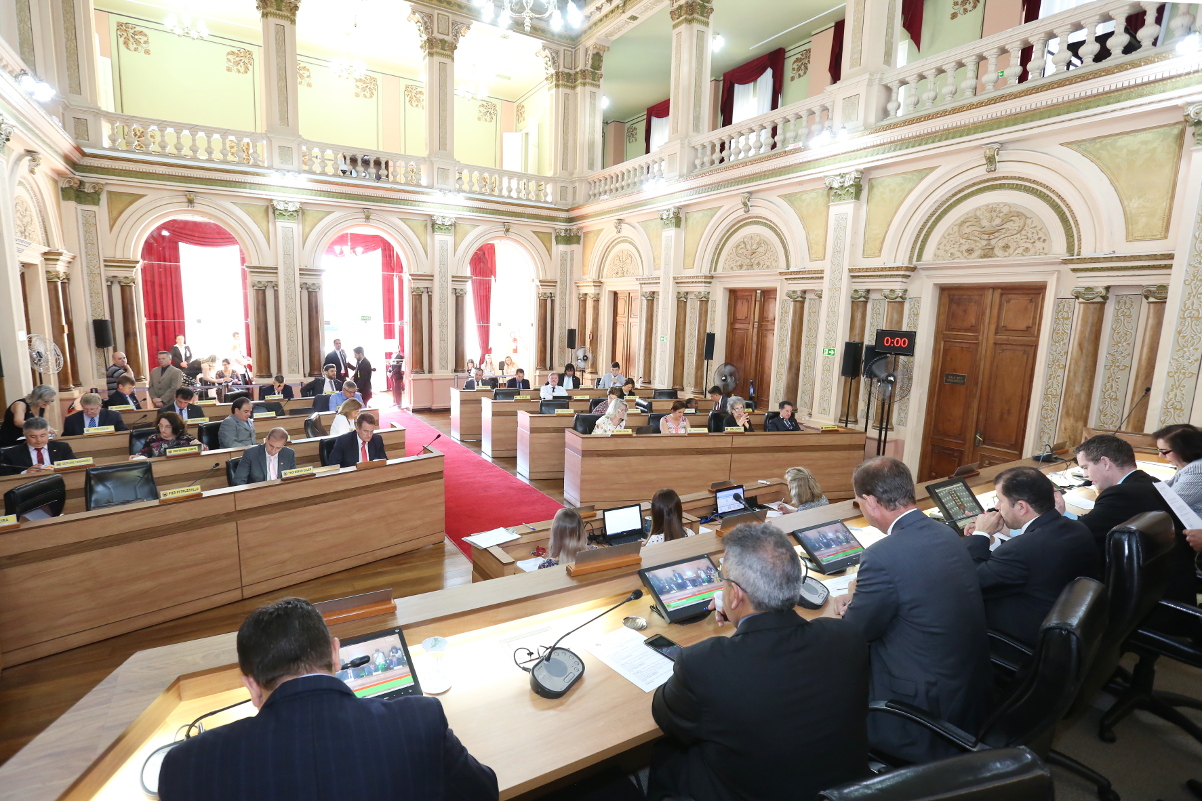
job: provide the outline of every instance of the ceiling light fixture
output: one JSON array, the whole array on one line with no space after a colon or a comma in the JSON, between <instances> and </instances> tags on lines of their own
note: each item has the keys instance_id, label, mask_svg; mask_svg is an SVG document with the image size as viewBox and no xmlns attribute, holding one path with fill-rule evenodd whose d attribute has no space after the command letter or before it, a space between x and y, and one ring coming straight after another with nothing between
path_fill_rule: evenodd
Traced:
<instances>
[{"instance_id":1,"label":"ceiling light fixture","mask_svg":"<svg viewBox=\"0 0 1202 801\"><path fill-rule=\"evenodd\" d=\"M182 13L178 16L174 13L168 14L163 23L165 27L178 36L199 39L209 37L209 32L203 20L198 18L194 20L190 15L187 0L185 0Z\"/></svg>"},{"instance_id":2,"label":"ceiling light fixture","mask_svg":"<svg viewBox=\"0 0 1202 801\"><path fill-rule=\"evenodd\" d=\"M608 97L602 96L600 102L600 106L603 110L608 109L610 105L610 101Z\"/></svg>"},{"instance_id":3,"label":"ceiling light fixture","mask_svg":"<svg viewBox=\"0 0 1202 801\"><path fill-rule=\"evenodd\" d=\"M365 76L367 72L367 67L362 61L352 57L352 49L351 44L353 40L357 40L357 36L353 35L357 32L357 14L353 19L352 28L345 33L346 42L345 47L345 57L336 58L330 61L330 69L335 73L336 77L352 80L357 80Z\"/></svg>"},{"instance_id":4,"label":"ceiling light fixture","mask_svg":"<svg viewBox=\"0 0 1202 801\"><path fill-rule=\"evenodd\" d=\"M574 0L567 0L564 11L560 11L559 0L500 0L501 12L496 14L496 0L474 0L474 5L480 9L482 21L491 22L496 15L498 27L508 28L515 18L520 18L525 32L531 32L533 20L546 20L552 31L559 32L564 28L565 23L573 30L579 28L585 18Z\"/></svg>"},{"instance_id":5,"label":"ceiling light fixture","mask_svg":"<svg viewBox=\"0 0 1202 801\"><path fill-rule=\"evenodd\" d=\"M1196 33L1192 33L1183 38L1175 47L1176 52L1180 55L1187 56L1196 55L1202 52L1202 34Z\"/></svg>"},{"instance_id":6,"label":"ceiling light fixture","mask_svg":"<svg viewBox=\"0 0 1202 801\"><path fill-rule=\"evenodd\" d=\"M26 71L22 71L17 77L18 86L28 95L37 102L46 103L53 99L56 93L54 89L48 84Z\"/></svg>"},{"instance_id":7,"label":"ceiling light fixture","mask_svg":"<svg viewBox=\"0 0 1202 801\"><path fill-rule=\"evenodd\" d=\"M712 35L711 42L711 51L717 53L725 46L725 39L721 34L717 33Z\"/></svg>"}]
</instances>

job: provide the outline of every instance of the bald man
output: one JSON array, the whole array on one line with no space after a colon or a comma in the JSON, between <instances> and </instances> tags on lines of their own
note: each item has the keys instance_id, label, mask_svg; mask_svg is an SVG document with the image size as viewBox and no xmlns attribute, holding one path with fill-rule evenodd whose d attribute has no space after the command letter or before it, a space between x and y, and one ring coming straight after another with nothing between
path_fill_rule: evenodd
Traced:
<instances>
[{"instance_id":1,"label":"bald man","mask_svg":"<svg viewBox=\"0 0 1202 801\"><path fill-rule=\"evenodd\" d=\"M113 357L113 363L108 367L106 372L107 390L110 394L118 390L118 382L122 376L127 376L132 380L136 380L132 369L129 365L126 356L123 352L114 352Z\"/></svg>"},{"instance_id":2,"label":"bald man","mask_svg":"<svg viewBox=\"0 0 1202 801\"><path fill-rule=\"evenodd\" d=\"M271 480L279 479L284 471L296 468L294 449L286 447L289 438L288 431L278 426L269 432L264 444L247 448L243 453L234 475L233 485L237 486Z\"/></svg>"}]
</instances>

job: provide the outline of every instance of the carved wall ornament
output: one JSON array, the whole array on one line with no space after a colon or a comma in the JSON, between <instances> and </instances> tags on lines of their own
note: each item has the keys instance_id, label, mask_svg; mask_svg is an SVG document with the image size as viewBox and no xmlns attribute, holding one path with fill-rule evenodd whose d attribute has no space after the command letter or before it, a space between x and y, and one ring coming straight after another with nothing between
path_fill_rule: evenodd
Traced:
<instances>
[{"instance_id":1,"label":"carved wall ornament","mask_svg":"<svg viewBox=\"0 0 1202 801\"><path fill-rule=\"evenodd\" d=\"M242 48L227 51L226 58L226 72L241 74L246 74L250 72L254 62L254 57L252 51Z\"/></svg>"},{"instance_id":2,"label":"carved wall ornament","mask_svg":"<svg viewBox=\"0 0 1202 801\"><path fill-rule=\"evenodd\" d=\"M1101 287L1096 287L1089 286L1085 287L1079 287L1072 290L1071 294L1078 302L1085 303L1105 303L1109 298L1109 287L1105 286Z\"/></svg>"},{"instance_id":3,"label":"carved wall ornament","mask_svg":"<svg viewBox=\"0 0 1202 801\"><path fill-rule=\"evenodd\" d=\"M641 272L635 254L629 250L619 250L610 257L606 265L604 274L606 278L616 278L637 277Z\"/></svg>"},{"instance_id":4,"label":"carved wall ornament","mask_svg":"<svg viewBox=\"0 0 1202 801\"><path fill-rule=\"evenodd\" d=\"M15 129L11 123L2 115L0 115L0 147L2 147L10 141L15 133Z\"/></svg>"},{"instance_id":5,"label":"carved wall ornament","mask_svg":"<svg viewBox=\"0 0 1202 801\"><path fill-rule=\"evenodd\" d=\"M863 174L861 170L853 170L848 172L824 177L824 181L829 190L830 203L835 203L859 200L862 192L862 180Z\"/></svg>"},{"instance_id":6,"label":"carved wall ornament","mask_svg":"<svg viewBox=\"0 0 1202 801\"><path fill-rule=\"evenodd\" d=\"M615 230L618 234L622 234L622 228L624 224L624 220L621 218L617 218L614 223Z\"/></svg>"},{"instance_id":7,"label":"carved wall ornament","mask_svg":"<svg viewBox=\"0 0 1202 801\"><path fill-rule=\"evenodd\" d=\"M749 214L751 211L751 193L748 192L741 195L740 199L744 214Z\"/></svg>"},{"instance_id":8,"label":"carved wall ornament","mask_svg":"<svg viewBox=\"0 0 1202 801\"><path fill-rule=\"evenodd\" d=\"M185 197L185 201L188 208L195 208L196 198L196 193L189 191L184 193Z\"/></svg>"},{"instance_id":9,"label":"carved wall ornament","mask_svg":"<svg viewBox=\"0 0 1202 801\"><path fill-rule=\"evenodd\" d=\"M298 86L302 86L308 88L312 88L312 72L310 66L303 64L298 64L297 68Z\"/></svg>"},{"instance_id":10,"label":"carved wall ornament","mask_svg":"<svg viewBox=\"0 0 1202 801\"><path fill-rule=\"evenodd\" d=\"M300 4L300 0L256 0L256 7L262 18L271 18L280 19L295 24L297 12Z\"/></svg>"},{"instance_id":11,"label":"carved wall ornament","mask_svg":"<svg viewBox=\"0 0 1202 801\"><path fill-rule=\"evenodd\" d=\"M1049 232L1040 220L1019 207L1008 203L992 203L980 206L963 215L946 230L932 256L937 261L976 259L1009 258L1050 254L1051 244Z\"/></svg>"},{"instance_id":12,"label":"carved wall ornament","mask_svg":"<svg viewBox=\"0 0 1202 801\"><path fill-rule=\"evenodd\" d=\"M742 235L728 250L722 266L723 271L732 272L779 269L779 256L776 249L767 237L760 233L753 232Z\"/></svg>"},{"instance_id":13,"label":"carved wall ornament","mask_svg":"<svg viewBox=\"0 0 1202 801\"><path fill-rule=\"evenodd\" d=\"M279 200L273 200L272 205L274 220L282 222L299 222L300 211L301 205L299 201Z\"/></svg>"},{"instance_id":14,"label":"carved wall ornament","mask_svg":"<svg viewBox=\"0 0 1202 801\"><path fill-rule=\"evenodd\" d=\"M407 19L419 26L420 46L426 55L439 55L449 58L453 58L460 40L470 28L470 23L451 19L449 26L440 25L436 35L434 24L434 13L419 11L414 9ZM440 23L446 20L446 14L440 14Z\"/></svg>"},{"instance_id":15,"label":"carved wall ornament","mask_svg":"<svg viewBox=\"0 0 1202 801\"><path fill-rule=\"evenodd\" d=\"M38 226L32 209L25 198L18 196L14 203L14 214L17 238L41 244L45 244Z\"/></svg>"},{"instance_id":16,"label":"carved wall ornament","mask_svg":"<svg viewBox=\"0 0 1202 801\"><path fill-rule=\"evenodd\" d=\"M687 24L709 25L709 20L713 12L713 4L708 0L682 0L673 5L670 12L670 17L673 28Z\"/></svg>"},{"instance_id":17,"label":"carved wall ornament","mask_svg":"<svg viewBox=\"0 0 1202 801\"><path fill-rule=\"evenodd\" d=\"M955 20L960 16L967 15L976 9L979 5L980 0L953 0L952 9L949 20Z\"/></svg>"},{"instance_id":18,"label":"carved wall ornament","mask_svg":"<svg viewBox=\"0 0 1202 801\"><path fill-rule=\"evenodd\" d=\"M321 286L320 282L302 282L299 284L301 291L320 292Z\"/></svg>"},{"instance_id":19,"label":"carved wall ornament","mask_svg":"<svg viewBox=\"0 0 1202 801\"><path fill-rule=\"evenodd\" d=\"M26 151L29 152L28 170L31 175L36 175L37 171L42 163L42 157L40 153Z\"/></svg>"},{"instance_id":20,"label":"carved wall ornament","mask_svg":"<svg viewBox=\"0 0 1202 801\"><path fill-rule=\"evenodd\" d=\"M638 132L637 125L632 124L628 124L626 128L626 144L635 144L638 140Z\"/></svg>"},{"instance_id":21,"label":"carved wall ornament","mask_svg":"<svg viewBox=\"0 0 1202 801\"><path fill-rule=\"evenodd\" d=\"M478 121L491 123L496 121L498 110L497 106L493 101L479 101L478 112Z\"/></svg>"},{"instance_id":22,"label":"carved wall ornament","mask_svg":"<svg viewBox=\"0 0 1202 801\"><path fill-rule=\"evenodd\" d=\"M507 222L502 224L502 228L503 236L508 237L511 231L511 224Z\"/></svg>"},{"instance_id":23,"label":"carved wall ornament","mask_svg":"<svg viewBox=\"0 0 1202 801\"><path fill-rule=\"evenodd\" d=\"M434 215L432 219L433 225L433 232L437 235L453 235L456 218L452 216L444 215Z\"/></svg>"},{"instance_id":24,"label":"carved wall ornament","mask_svg":"<svg viewBox=\"0 0 1202 801\"><path fill-rule=\"evenodd\" d=\"M1202 146L1202 103L1197 103L1185 108L1184 115L1187 124L1193 129L1195 146Z\"/></svg>"},{"instance_id":25,"label":"carved wall ornament","mask_svg":"<svg viewBox=\"0 0 1202 801\"><path fill-rule=\"evenodd\" d=\"M1002 148L1002 143L990 143L983 145L986 168L986 172L997 172L998 158Z\"/></svg>"},{"instance_id":26,"label":"carved wall ornament","mask_svg":"<svg viewBox=\"0 0 1202 801\"><path fill-rule=\"evenodd\" d=\"M672 207L660 211L660 218L664 229L679 229L682 224L682 211L680 207Z\"/></svg>"},{"instance_id":27,"label":"carved wall ornament","mask_svg":"<svg viewBox=\"0 0 1202 801\"><path fill-rule=\"evenodd\" d=\"M1149 286L1144 288L1141 294L1145 301L1149 303L1162 303L1167 301L1168 289L1168 285L1158 285L1154 286Z\"/></svg>"},{"instance_id":28,"label":"carved wall ornament","mask_svg":"<svg viewBox=\"0 0 1202 801\"><path fill-rule=\"evenodd\" d=\"M894 302L905 301L908 296L908 291L905 289L887 289L882 291L882 294L886 301Z\"/></svg>"},{"instance_id":29,"label":"carved wall ornament","mask_svg":"<svg viewBox=\"0 0 1202 801\"><path fill-rule=\"evenodd\" d=\"M548 47L545 44L537 50L535 55L543 61L544 66L547 77L549 78L559 70L559 50Z\"/></svg>"},{"instance_id":30,"label":"carved wall ornament","mask_svg":"<svg viewBox=\"0 0 1202 801\"><path fill-rule=\"evenodd\" d=\"M790 82L795 81L808 75L811 59L811 50L807 48L797 55L791 62L790 75Z\"/></svg>"},{"instance_id":31,"label":"carved wall ornament","mask_svg":"<svg viewBox=\"0 0 1202 801\"><path fill-rule=\"evenodd\" d=\"M372 75L364 75L357 78L354 83L354 96L357 98L371 99L375 97L378 90L378 81L376 77Z\"/></svg>"},{"instance_id":32,"label":"carved wall ornament","mask_svg":"<svg viewBox=\"0 0 1202 801\"><path fill-rule=\"evenodd\" d=\"M411 84L406 84L404 93L408 105L413 108L424 108L424 89L417 85Z\"/></svg>"},{"instance_id":33,"label":"carved wall ornament","mask_svg":"<svg viewBox=\"0 0 1202 801\"><path fill-rule=\"evenodd\" d=\"M526 106L522 102L515 105L515 125L519 128L525 124L526 118Z\"/></svg>"},{"instance_id":34,"label":"carved wall ornament","mask_svg":"<svg viewBox=\"0 0 1202 801\"><path fill-rule=\"evenodd\" d=\"M116 32L124 47L131 52L151 55L150 44L148 34L143 30L130 23L124 22L118 22L116 26Z\"/></svg>"}]
</instances>

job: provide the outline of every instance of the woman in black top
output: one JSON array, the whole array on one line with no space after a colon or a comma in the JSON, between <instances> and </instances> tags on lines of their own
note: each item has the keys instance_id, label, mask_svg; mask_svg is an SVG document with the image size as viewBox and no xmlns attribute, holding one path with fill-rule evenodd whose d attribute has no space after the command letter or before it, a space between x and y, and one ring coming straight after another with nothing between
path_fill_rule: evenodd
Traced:
<instances>
[{"instance_id":1,"label":"woman in black top","mask_svg":"<svg viewBox=\"0 0 1202 801\"><path fill-rule=\"evenodd\" d=\"M0 427L0 447L10 446L17 443L18 439L24 436L23 427L26 420L31 417L45 417L45 412L55 400L57 391L49 385L38 385L25 397L14 401L7 409ZM52 428L51 433L55 433Z\"/></svg>"},{"instance_id":2,"label":"woman in black top","mask_svg":"<svg viewBox=\"0 0 1202 801\"><path fill-rule=\"evenodd\" d=\"M200 445L201 452L209 449L186 432L186 425L181 417L175 412L163 412L159 417L157 423L157 432L148 437L143 448L136 455L131 456L131 460L141 457L150 458L166 456L167 450L195 445Z\"/></svg>"},{"instance_id":3,"label":"woman in black top","mask_svg":"<svg viewBox=\"0 0 1202 801\"><path fill-rule=\"evenodd\" d=\"M800 427L794 415L794 405L789 401L786 400L779 403L778 408L780 412L780 416L768 421L765 426L765 431L779 431L783 432L787 431L792 432L800 431Z\"/></svg>"},{"instance_id":4,"label":"woman in black top","mask_svg":"<svg viewBox=\"0 0 1202 801\"><path fill-rule=\"evenodd\" d=\"M564 371L560 376L559 385L569 390L578 389L581 387L580 379L576 375L575 367L571 362L565 365Z\"/></svg>"},{"instance_id":5,"label":"woman in black top","mask_svg":"<svg viewBox=\"0 0 1202 801\"><path fill-rule=\"evenodd\" d=\"M731 396L728 401L727 408L732 411L726 416L724 424L725 428L741 428L746 432L750 432L754 431L750 415L746 407L746 403L741 397L735 396Z\"/></svg>"}]
</instances>

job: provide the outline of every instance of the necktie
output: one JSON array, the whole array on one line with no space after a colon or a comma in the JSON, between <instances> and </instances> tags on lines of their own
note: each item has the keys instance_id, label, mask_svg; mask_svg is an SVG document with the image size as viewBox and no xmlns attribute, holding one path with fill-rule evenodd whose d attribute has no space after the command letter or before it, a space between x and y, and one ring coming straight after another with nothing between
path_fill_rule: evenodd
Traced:
<instances>
[{"instance_id":1,"label":"necktie","mask_svg":"<svg viewBox=\"0 0 1202 801\"><path fill-rule=\"evenodd\" d=\"M187 419L187 411L186 407L182 408L177 407L177 411L181 418L185 420Z\"/></svg>"},{"instance_id":2,"label":"necktie","mask_svg":"<svg viewBox=\"0 0 1202 801\"><path fill-rule=\"evenodd\" d=\"M38 448L37 451L38 465L44 465L47 463L44 454L44 449Z\"/></svg>"},{"instance_id":3,"label":"necktie","mask_svg":"<svg viewBox=\"0 0 1202 801\"><path fill-rule=\"evenodd\" d=\"M90 416L87 420L87 428L91 428L95 427L96 423L96 418Z\"/></svg>"},{"instance_id":4,"label":"necktie","mask_svg":"<svg viewBox=\"0 0 1202 801\"><path fill-rule=\"evenodd\" d=\"M365 462L369 460L368 455L366 442L361 441L361 461Z\"/></svg>"},{"instance_id":5,"label":"necktie","mask_svg":"<svg viewBox=\"0 0 1202 801\"><path fill-rule=\"evenodd\" d=\"M271 481L277 478L277 457L268 456L268 477Z\"/></svg>"}]
</instances>

